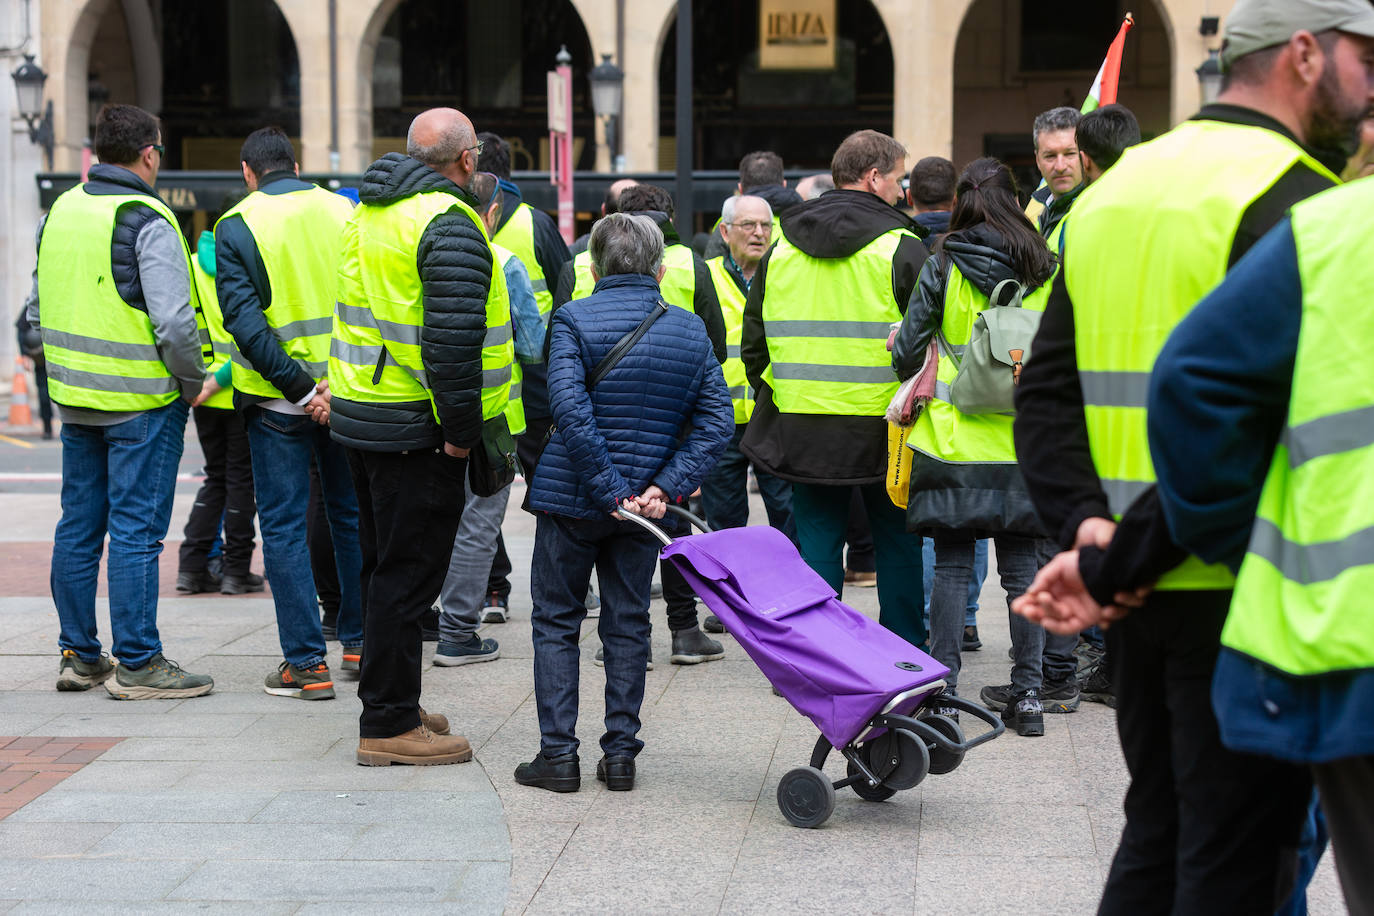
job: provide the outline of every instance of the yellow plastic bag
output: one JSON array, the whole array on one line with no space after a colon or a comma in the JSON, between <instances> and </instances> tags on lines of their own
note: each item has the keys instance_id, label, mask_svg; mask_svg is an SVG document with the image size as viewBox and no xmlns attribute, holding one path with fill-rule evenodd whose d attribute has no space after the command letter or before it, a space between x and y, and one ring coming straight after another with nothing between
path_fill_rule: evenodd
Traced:
<instances>
[{"instance_id":1,"label":"yellow plastic bag","mask_svg":"<svg viewBox=\"0 0 1374 916\"><path fill-rule=\"evenodd\" d=\"M889 422L887 443L888 461L885 483L890 500L898 507L905 509L908 503L912 457L912 451L905 445L911 430L911 425L901 425Z\"/></svg>"}]
</instances>

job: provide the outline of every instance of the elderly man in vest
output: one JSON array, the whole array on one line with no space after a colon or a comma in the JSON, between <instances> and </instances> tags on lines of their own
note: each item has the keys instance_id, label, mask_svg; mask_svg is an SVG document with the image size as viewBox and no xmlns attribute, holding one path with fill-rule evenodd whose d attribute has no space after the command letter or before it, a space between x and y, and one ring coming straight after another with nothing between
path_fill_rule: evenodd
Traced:
<instances>
[{"instance_id":1,"label":"elderly man in vest","mask_svg":"<svg viewBox=\"0 0 1374 916\"><path fill-rule=\"evenodd\" d=\"M406 155L391 152L372 164L364 175L359 206L345 229L330 361L332 436L345 445L359 503L363 574L365 645L358 694L363 706L357 761L364 765L460 763L473 755L467 739L449 734L448 720L421 710L422 620L442 588L464 505L469 452L482 446L485 425L505 426L513 351L510 333L488 334L509 327L504 277L469 189L480 148L469 119L456 109L440 108L421 112L409 127Z\"/></svg>"},{"instance_id":2,"label":"elderly man in vest","mask_svg":"<svg viewBox=\"0 0 1374 916\"><path fill-rule=\"evenodd\" d=\"M208 694L214 685L210 676L191 674L164 657L157 625L158 559L168 527L190 403L200 392L211 352L191 282L190 255L175 217L153 190L165 147L157 118L132 105L108 105L97 116L94 149L101 163L91 168L89 181L59 196L39 229L36 286L26 314L31 325L41 330L52 400L58 405L63 449L62 517L55 531L50 584L60 620L58 691L83 691L101 683L117 699L183 698ZM110 540L108 571L113 650L119 667L101 652L95 605L99 561L107 532Z\"/></svg>"},{"instance_id":3,"label":"elderly man in vest","mask_svg":"<svg viewBox=\"0 0 1374 916\"><path fill-rule=\"evenodd\" d=\"M1138 588L1154 586L1145 602L1108 631L1122 748L1132 780L1125 799L1126 823L1099 912L1274 912L1293 885L1295 847L1312 786L1307 770L1273 758L1300 751L1299 744L1222 742L1209 695L1222 641L1264 661L1269 647L1227 642L1244 588L1227 565L1244 535L1174 541L1183 518L1167 509L1168 487L1154 485L1160 459L1211 485L1185 487L1188 501L1253 515L1257 493L1238 463L1258 429L1233 415L1285 375L1270 368L1268 350L1297 332L1296 310L1280 320L1282 283L1267 284L1247 304L1243 318L1206 342L1207 355L1187 364L1157 360L1169 334L1246 253L1270 262L1254 245L1297 202L1337 183L1360 119L1374 100L1374 10L1366 0L1240 0L1227 18L1223 60L1227 81L1218 102L1156 140L1133 148L1081 194L1068 219L1063 258L1017 397L1016 442L1022 469L1042 520L1072 552L1043 569L1022 609L1080 577L1100 600L1138 606ZM1148 392L1177 384L1169 368L1192 369L1223 387L1235 369L1227 360L1263 374L1212 426L1168 430L1168 448L1151 450L1146 431L1157 429ZM1260 719L1288 716L1291 697L1250 671L1242 677ZM1340 537L1346 530L1334 521L1330 531L1284 531L1304 541ZM1286 587L1273 575L1251 579L1270 601ZM1346 370L1339 397L1358 396L1358 372ZM1284 409L1275 405L1262 425L1276 437ZM1297 397L1292 407L1323 411L1325 398ZM1358 487L1364 475L1352 470L1330 486ZM1298 650L1285 647L1271 662L1282 670ZM1353 508L1368 506L1355 490L1341 500ZM1265 341L1251 347L1247 328ZM1323 226L1353 225L1332 217Z\"/></svg>"},{"instance_id":4,"label":"elderly man in vest","mask_svg":"<svg viewBox=\"0 0 1374 916\"><path fill-rule=\"evenodd\" d=\"M556 428L531 482L530 505L539 514L532 567L535 689L541 735L540 753L514 771L517 783L565 793L580 789L581 778L577 736L579 640L589 576L595 566L603 592L598 631L604 648L606 720L596 777L614 791L634 788L635 758L644 745L637 736L649 649L649 590L659 542L642 529L619 517L624 510L662 519L667 502L684 502L722 453L733 426L733 407L700 318L662 302L658 281L663 273L663 236L650 217L620 213L605 218L594 228L589 246L597 281L591 297L575 301L556 312L551 329L549 377ZM631 340L639 328L644 332L615 362L603 363L622 340Z\"/></svg>"},{"instance_id":5,"label":"elderly man in vest","mask_svg":"<svg viewBox=\"0 0 1374 916\"><path fill-rule=\"evenodd\" d=\"M247 429L267 577L270 581L283 660L263 681L267 694L309 700L334 698L307 542L311 460L317 464L330 525L341 595L338 623L343 669L357 671L362 643L357 507L342 449L330 440L327 428L326 372L342 228L352 209L346 198L299 179L293 147L282 129L268 126L248 135L241 150L242 174L251 193L221 217L215 226L216 286L225 328L235 340L232 373L235 402Z\"/></svg>"}]
</instances>

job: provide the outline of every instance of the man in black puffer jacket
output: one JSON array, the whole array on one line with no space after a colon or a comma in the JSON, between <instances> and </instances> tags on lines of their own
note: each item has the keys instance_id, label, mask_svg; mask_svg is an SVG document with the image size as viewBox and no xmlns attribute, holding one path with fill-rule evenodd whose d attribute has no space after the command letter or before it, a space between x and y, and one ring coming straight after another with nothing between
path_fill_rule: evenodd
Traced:
<instances>
[{"instance_id":1,"label":"man in black puffer jacket","mask_svg":"<svg viewBox=\"0 0 1374 916\"><path fill-rule=\"evenodd\" d=\"M441 588L464 503L469 449L480 447L484 419L505 411L505 388L485 399L483 355L490 306L505 293L472 195L465 188L474 173L479 149L470 120L454 109L434 109L420 114L410 126L406 156L390 153L371 165L364 178L358 210L345 228L329 370L333 437L346 446L360 510L359 536L363 557L364 648L358 694L363 706L357 759L363 765L458 763L473 755L467 739L448 735L448 721L420 710L423 617ZM497 390L502 367L492 365L489 387ZM503 380L509 389L509 362Z\"/></svg>"}]
</instances>

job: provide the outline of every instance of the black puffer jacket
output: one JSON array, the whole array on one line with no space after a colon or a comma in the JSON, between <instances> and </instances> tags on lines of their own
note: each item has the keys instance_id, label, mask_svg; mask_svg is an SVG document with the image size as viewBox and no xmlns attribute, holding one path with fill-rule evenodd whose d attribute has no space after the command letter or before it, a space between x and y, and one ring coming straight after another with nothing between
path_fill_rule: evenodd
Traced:
<instances>
[{"instance_id":1,"label":"black puffer jacket","mask_svg":"<svg viewBox=\"0 0 1374 916\"><path fill-rule=\"evenodd\" d=\"M335 396L332 401L331 433L336 440L361 450L395 452L421 448L437 448L444 442L469 449L480 440L482 422L481 389L482 382L481 353L486 331L486 303L493 266L492 252L479 228L456 206L432 219L415 242L415 262L423 292L423 323L421 331L421 356L429 381L431 399L400 403L364 403ZM360 191L361 206L385 206L425 192L442 191L475 208L476 200L465 190L425 164L397 153L389 153L371 165L366 173Z\"/></svg>"}]
</instances>

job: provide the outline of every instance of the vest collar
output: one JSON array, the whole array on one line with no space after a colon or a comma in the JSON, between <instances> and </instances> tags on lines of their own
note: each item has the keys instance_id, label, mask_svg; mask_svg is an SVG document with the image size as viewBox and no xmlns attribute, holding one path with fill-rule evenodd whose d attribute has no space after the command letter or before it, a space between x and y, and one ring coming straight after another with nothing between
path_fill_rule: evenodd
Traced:
<instances>
[{"instance_id":1,"label":"vest collar","mask_svg":"<svg viewBox=\"0 0 1374 916\"><path fill-rule=\"evenodd\" d=\"M130 170L121 166L101 163L91 166L86 187L89 194L119 194L136 193L154 197L158 196L152 187Z\"/></svg>"},{"instance_id":2,"label":"vest collar","mask_svg":"<svg viewBox=\"0 0 1374 916\"><path fill-rule=\"evenodd\" d=\"M1279 121L1260 111L1242 106L1224 103L1212 103L1205 106L1190 120L1201 121L1213 121L1264 128L1279 134L1292 141L1305 152L1338 176L1346 166L1348 158L1355 150L1321 150L1304 143Z\"/></svg>"}]
</instances>

